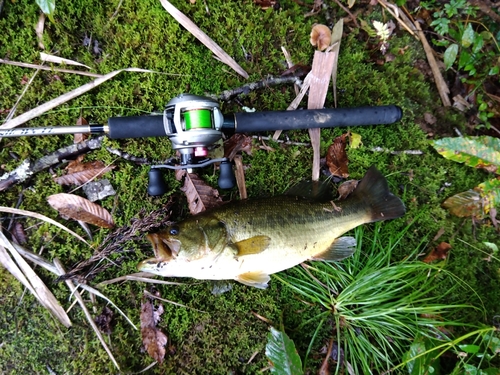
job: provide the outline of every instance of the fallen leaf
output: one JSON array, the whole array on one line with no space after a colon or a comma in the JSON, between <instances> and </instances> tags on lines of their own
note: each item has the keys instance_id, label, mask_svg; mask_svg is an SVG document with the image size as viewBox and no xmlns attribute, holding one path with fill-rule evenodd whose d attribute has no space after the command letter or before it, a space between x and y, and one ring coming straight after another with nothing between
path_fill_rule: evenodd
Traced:
<instances>
[{"instance_id":1,"label":"fallen leaf","mask_svg":"<svg viewBox=\"0 0 500 375\"><path fill-rule=\"evenodd\" d=\"M339 198L337 199L341 200L346 199L348 195L349 195L354 191L357 186L359 181L357 180L350 180L343 182L338 188Z\"/></svg>"},{"instance_id":2,"label":"fallen leaf","mask_svg":"<svg viewBox=\"0 0 500 375\"><path fill-rule=\"evenodd\" d=\"M243 151L249 155L252 155L252 146L253 140L250 136L239 133L232 136L224 142L224 156L230 160L233 160L235 156L239 151Z\"/></svg>"},{"instance_id":3,"label":"fallen leaf","mask_svg":"<svg viewBox=\"0 0 500 375\"><path fill-rule=\"evenodd\" d=\"M105 334L111 334L111 325L113 316L113 312L108 306L104 306L104 307L100 315L97 316L94 320L100 331Z\"/></svg>"},{"instance_id":4,"label":"fallen leaf","mask_svg":"<svg viewBox=\"0 0 500 375\"><path fill-rule=\"evenodd\" d=\"M454 215L460 217L466 217L470 216L477 217L483 217L488 214L491 210L500 205L500 179L496 178L481 183L473 189L463 192L462 192L450 197L443 202L442 206L450 211Z\"/></svg>"},{"instance_id":5,"label":"fallen leaf","mask_svg":"<svg viewBox=\"0 0 500 375\"><path fill-rule=\"evenodd\" d=\"M87 139L88 139L89 135L88 133L78 133L74 134L74 143L79 143ZM80 116L76 122L76 124L77 126L88 125L88 123L85 118L84 118Z\"/></svg>"},{"instance_id":6,"label":"fallen leaf","mask_svg":"<svg viewBox=\"0 0 500 375\"><path fill-rule=\"evenodd\" d=\"M361 140L361 135L356 133L349 132L348 134L349 136L349 140L350 148L354 149L358 148L363 144Z\"/></svg>"},{"instance_id":7,"label":"fallen leaf","mask_svg":"<svg viewBox=\"0 0 500 375\"><path fill-rule=\"evenodd\" d=\"M438 246L433 249L423 260L423 262L430 263L436 260L444 260L448 257L448 253L451 249L452 248L450 244L445 242L441 242Z\"/></svg>"},{"instance_id":8,"label":"fallen leaf","mask_svg":"<svg viewBox=\"0 0 500 375\"><path fill-rule=\"evenodd\" d=\"M476 168L483 168L492 173L496 173L500 165L500 139L489 136L480 136L476 137L461 137L443 138L431 142L432 146L443 156L448 159Z\"/></svg>"},{"instance_id":9,"label":"fallen leaf","mask_svg":"<svg viewBox=\"0 0 500 375\"><path fill-rule=\"evenodd\" d=\"M434 242L438 240L445 232L445 228L443 227L441 227L438 231L434 237L432 241Z\"/></svg>"},{"instance_id":10,"label":"fallen leaf","mask_svg":"<svg viewBox=\"0 0 500 375\"><path fill-rule=\"evenodd\" d=\"M279 3L275 0L254 0L254 3L259 6L260 6L262 10L265 10L270 8L274 8L277 6L279 6Z\"/></svg>"},{"instance_id":11,"label":"fallen leaf","mask_svg":"<svg viewBox=\"0 0 500 375\"><path fill-rule=\"evenodd\" d=\"M216 207L222 204L222 200L219 195L218 191L207 184L199 177L195 174L188 173L184 170L178 170L175 175L178 180L181 180L184 176L184 184L181 189L186 195L190 212L193 215L201 212L207 209Z\"/></svg>"},{"instance_id":12,"label":"fallen leaf","mask_svg":"<svg viewBox=\"0 0 500 375\"><path fill-rule=\"evenodd\" d=\"M482 199L480 195L477 191L471 189L467 191L459 193L450 197L443 202L442 206L450 211L450 213L456 216L461 217L467 217L471 216L476 217L481 217L483 213Z\"/></svg>"},{"instance_id":13,"label":"fallen leaf","mask_svg":"<svg viewBox=\"0 0 500 375\"><path fill-rule=\"evenodd\" d=\"M301 78L305 77L311 70L311 66L307 65L299 64L295 64L288 69L284 71L281 75L283 77L289 76L293 76Z\"/></svg>"},{"instance_id":14,"label":"fallen leaf","mask_svg":"<svg viewBox=\"0 0 500 375\"><path fill-rule=\"evenodd\" d=\"M102 161L97 161L82 163L78 161L73 161L68 164L67 168L68 174L55 178L54 179L55 182L61 185L81 185L85 183L114 169L114 166L106 166Z\"/></svg>"},{"instance_id":15,"label":"fallen leaf","mask_svg":"<svg viewBox=\"0 0 500 375\"><path fill-rule=\"evenodd\" d=\"M17 221L13 224L12 230L11 228L12 239L14 242L20 245L26 244L28 240L26 234L24 230L23 224Z\"/></svg>"},{"instance_id":16,"label":"fallen leaf","mask_svg":"<svg viewBox=\"0 0 500 375\"><path fill-rule=\"evenodd\" d=\"M61 216L81 221L101 227L108 228L113 228L115 224L111 215L106 209L86 199L72 194L61 193L52 195L47 198L48 203L61 214Z\"/></svg>"},{"instance_id":17,"label":"fallen leaf","mask_svg":"<svg viewBox=\"0 0 500 375\"><path fill-rule=\"evenodd\" d=\"M146 350L151 357L160 363L163 362L166 352L165 347L168 341L167 336L162 331L157 328L157 325L160 320L160 318L164 311L163 306L160 302L159 307L155 309L151 301L147 300L141 304L141 312L140 316L141 328L141 333L143 344Z\"/></svg>"},{"instance_id":18,"label":"fallen leaf","mask_svg":"<svg viewBox=\"0 0 500 375\"><path fill-rule=\"evenodd\" d=\"M337 137L329 147L326 156L326 163L328 167L330 172L333 176L337 176L342 178L346 178L349 176L348 169L348 161L346 151L347 137L347 133L341 136Z\"/></svg>"}]
</instances>

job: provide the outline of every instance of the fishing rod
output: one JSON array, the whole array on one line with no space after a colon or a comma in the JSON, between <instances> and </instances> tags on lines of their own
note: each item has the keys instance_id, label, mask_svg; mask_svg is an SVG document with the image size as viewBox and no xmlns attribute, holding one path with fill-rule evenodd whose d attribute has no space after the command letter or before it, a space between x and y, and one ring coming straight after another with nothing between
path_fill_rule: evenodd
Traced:
<instances>
[{"instance_id":1,"label":"fishing rod","mask_svg":"<svg viewBox=\"0 0 500 375\"><path fill-rule=\"evenodd\" d=\"M211 159L207 157L209 148L225 135L239 133L318 128L327 128L385 124L391 124L402 119L402 109L396 105L333 109L334 108L285 111L271 111L225 114L221 112L219 103L212 98L190 94L181 94L168 102L162 115L111 117L106 125L92 125L27 128L16 128L0 131L0 137L40 136L83 133L104 134L113 139L119 139L149 137L168 137L172 144L173 149L179 151L180 157L178 161L167 164L153 166L149 172L148 194L155 196L164 194L167 190L159 168L180 169L190 169L203 167L220 161L220 175L218 181L219 187L226 189L235 186L235 179L231 163L227 158Z\"/></svg>"}]
</instances>

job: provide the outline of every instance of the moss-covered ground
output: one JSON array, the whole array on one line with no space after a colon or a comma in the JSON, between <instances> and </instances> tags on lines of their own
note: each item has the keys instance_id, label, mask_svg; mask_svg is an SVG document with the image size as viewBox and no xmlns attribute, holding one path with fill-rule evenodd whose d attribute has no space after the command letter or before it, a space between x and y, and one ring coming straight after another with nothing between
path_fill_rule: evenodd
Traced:
<instances>
[{"instance_id":1,"label":"moss-covered ground","mask_svg":"<svg viewBox=\"0 0 500 375\"><path fill-rule=\"evenodd\" d=\"M250 0L173 1L174 5L191 18L250 74L248 82L211 56L210 52L153 0L134 1L78 0L56 3L54 22L46 21L43 37L46 51L84 63L100 74L127 67L150 69L165 74L124 72L93 90L29 122L29 126L72 125L81 115L91 123L105 124L109 117L161 111L169 100L180 93L213 94L270 76L277 76L287 68L280 46L285 46L296 63L311 64L313 51L308 38L312 24L325 21L322 15L304 18L307 9L290 0L280 1L280 10L262 10ZM439 206L447 196L472 188L487 179L487 173L442 159L429 145L427 136L418 125L426 112L436 115L435 134L452 136L454 127L464 129L464 119L452 110L442 111L433 83L416 68L416 61L425 58L420 45L403 31L397 31L389 46L396 59L381 65L372 63L377 51L367 45L365 35L347 24L339 58L337 87L340 107L394 104L403 107L404 119L395 125L351 128L362 137L362 147L348 150L351 177L360 179L368 167L375 164L388 177L392 190L403 199L409 211L404 218L384 224L384 230L398 232L412 220L416 220L394 255L401 260L424 239L432 248L434 235L445 230L437 242L448 241L453 247L446 266L480 295L485 312L469 310L461 316L467 322L490 324L500 312L499 262L486 261L484 241L498 242L498 234L489 222L479 223L452 217ZM297 344L300 354L304 354L315 327L298 326L317 313L318 307L306 305L275 279L265 292L232 282L232 290L219 296L212 295L212 283L186 281L186 286L157 286L162 297L191 307L185 308L167 304L160 325L169 338L167 359L150 373L189 374L257 373L268 365L264 352L269 325L256 317L256 313L279 326L281 321ZM8 272L0 268L0 372L16 374L47 373L49 367L58 374L117 373L77 306L68 313L75 324L70 330L60 326ZM170 193L160 198L149 197L146 191L148 166L140 166L111 154L104 147L87 155L86 160L100 160L117 166L108 176L118 194L101 202L112 214L118 226L128 225L141 209L153 211L173 196L182 208L185 200L172 173L166 175ZM302 146L269 143L276 151L256 150L244 159L249 196L274 195L310 175L312 149ZM6 0L0 18L0 58L24 62L40 62L35 26L40 12L34 0ZM75 222L63 220L46 203L46 196L68 190L53 182L52 175L61 173L60 167L37 174L29 182L0 193L0 205L25 209L45 214L84 234ZM29 239L28 247L50 259L57 257L68 267L90 256L93 251L53 226L22 217ZM0 173L13 170L24 158L37 159L72 142L72 136L1 139L0 143ZM90 81L88 77L40 70L18 104L17 115ZM153 361L141 350L141 335L117 316L112 333L106 337L124 373L138 372ZM293 86L272 87L251 93L238 102L221 103L225 113L241 111L241 104L261 110L284 110L295 96ZM0 108L3 120L15 103L35 70L0 64ZM137 281L102 287L102 291L138 324L143 290L152 286ZM173 155L167 139L135 139L116 141L106 140L104 144L157 162ZM134 272L138 261L152 255L149 245L145 242L127 244L126 262L101 274L95 282ZM36 268L65 308L70 306L66 284L53 282L54 276ZM346 129L322 130L321 142L323 155L331 141ZM377 146L390 150L419 149L423 155L397 154L371 151ZM449 295L444 303L467 301L480 306L480 301L458 293ZM86 36L98 41L102 51L97 54L82 42ZM288 132L291 141L308 141L307 131ZM357 16L367 21L374 17L382 20L388 15L370 11ZM94 229L93 246L97 246L109 231ZM318 342L313 349L312 374L323 343ZM216 179L211 168L200 173L215 186ZM0 225L8 226L10 218L2 213ZM187 215L186 209L179 209L173 219ZM346 15L334 6L334 19ZM237 197L235 191L224 193L225 199ZM442 290L449 289L451 281L442 280ZM106 303L97 301L95 316ZM329 93L326 106L333 106L333 96Z\"/></svg>"}]
</instances>

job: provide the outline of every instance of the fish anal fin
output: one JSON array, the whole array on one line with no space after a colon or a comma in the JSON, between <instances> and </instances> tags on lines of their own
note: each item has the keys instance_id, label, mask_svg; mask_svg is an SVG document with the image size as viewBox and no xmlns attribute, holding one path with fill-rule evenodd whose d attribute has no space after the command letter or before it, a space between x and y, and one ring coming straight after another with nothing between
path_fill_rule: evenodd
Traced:
<instances>
[{"instance_id":1,"label":"fish anal fin","mask_svg":"<svg viewBox=\"0 0 500 375\"><path fill-rule=\"evenodd\" d=\"M243 284L261 289L265 289L267 288L270 277L269 275L260 271L256 271L252 272L248 272L243 274L238 275L235 280Z\"/></svg>"},{"instance_id":2,"label":"fish anal fin","mask_svg":"<svg viewBox=\"0 0 500 375\"><path fill-rule=\"evenodd\" d=\"M350 256L355 252L357 244L355 237L345 236L336 239L330 246L327 250L321 253L314 255L313 260L339 261Z\"/></svg>"},{"instance_id":3,"label":"fish anal fin","mask_svg":"<svg viewBox=\"0 0 500 375\"><path fill-rule=\"evenodd\" d=\"M268 248L272 239L269 236L259 235L235 243L237 250L237 256L242 256L256 254L260 253Z\"/></svg>"}]
</instances>

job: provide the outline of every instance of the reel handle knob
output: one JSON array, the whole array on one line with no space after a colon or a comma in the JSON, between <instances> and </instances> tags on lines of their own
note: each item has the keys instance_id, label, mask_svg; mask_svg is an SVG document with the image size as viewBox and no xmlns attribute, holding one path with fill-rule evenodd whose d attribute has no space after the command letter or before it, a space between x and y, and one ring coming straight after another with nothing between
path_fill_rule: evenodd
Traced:
<instances>
[{"instance_id":1,"label":"reel handle knob","mask_svg":"<svg viewBox=\"0 0 500 375\"><path fill-rule=\"evenodd\" d=\"M164 180L162 171L158 168L151 168L148 173L148 185L147 190L149 195L154 196L160 196L164 194L168 191L168 187Z\"/></svg>"},{"instance_id":2,"label":"reel handle knob","mask_svg":"<svg viewBox=\"0 0 500 375\"><path fill-rule=\"evenodd\" d=\"M224 161L220 163L220 172L218 180L218 186L222 189L229 189L233 188L236 184L236 180L234 172L232 168L232 163L228 161Z\"/></svg>"}]
</instances>

